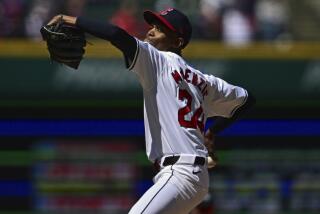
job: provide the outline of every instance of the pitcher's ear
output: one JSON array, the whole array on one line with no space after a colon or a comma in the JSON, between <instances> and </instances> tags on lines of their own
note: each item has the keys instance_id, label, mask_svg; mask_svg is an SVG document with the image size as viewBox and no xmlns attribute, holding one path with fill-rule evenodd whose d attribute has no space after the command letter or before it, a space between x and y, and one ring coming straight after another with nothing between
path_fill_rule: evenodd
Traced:
<instances>
[{"instance_id":1,"label":"pitcher's ear","mask_svg":"<svg viewBox=\"0 0 320 214\"><path fill-rule=\"evenodd\" d=\"M181 49L182 48L184 43L184 39L181 37L177 37L175 40L174 44L174 48L177 49Z\"/></svg>"}]
</instances>

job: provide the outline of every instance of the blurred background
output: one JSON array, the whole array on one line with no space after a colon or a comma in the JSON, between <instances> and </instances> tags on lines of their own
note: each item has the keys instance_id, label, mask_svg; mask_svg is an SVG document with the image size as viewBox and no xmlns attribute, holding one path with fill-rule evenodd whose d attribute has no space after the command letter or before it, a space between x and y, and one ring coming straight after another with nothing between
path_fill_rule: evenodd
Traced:
<instances>
[{"instance_id":1,"label":"blurred background","mask_svg":"<svg viewBox=\"0 0 320 214\"><path fill-rule=\"evenodd\" d=\"M170 7L175 7L183 11L190 17L193 27L193 40L183 54L190 63L204 72L212 74L251 91L257 98L257 105L247 116L217 137L217 153L220 159L219 165L210 172L210 193L205 200L193 213L256 214L308 214L320 212L320 14L320 0L160 0L156 1L144 0L0 0L0 214L65 213L69 214L106 213L125 214L150 185L155 172L146 158L144 146L143 108L142 91L135 76L125 69L122 54L107 42L88 36L91 45L87 46L86 56L77 71L49 61L45 43L40 40L39 28L54 15L61 13L76 16L82 15L115 23L139 38L143 38L147 27L142 18L142 13L145 9L160 10Z\"/></svg>"}]
</instances>

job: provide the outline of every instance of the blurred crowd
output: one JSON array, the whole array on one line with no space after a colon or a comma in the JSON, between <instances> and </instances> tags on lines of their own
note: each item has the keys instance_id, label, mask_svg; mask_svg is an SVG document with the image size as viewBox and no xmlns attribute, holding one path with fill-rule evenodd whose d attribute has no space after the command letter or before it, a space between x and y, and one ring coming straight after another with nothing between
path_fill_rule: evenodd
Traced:
<instances>
[{"instance_id":1,"label":"blurred crowd","mask_svg":"<svg viewBox=\"0 0 320 214\"><path fill-rule=\"evenodd\" d=\"M282 39L292 39L292 33L289 26L291 15L288 3L292 0L201 0L197 1L185 0L157 0L153 1L125 0L120 1L112 0L0 0L0 37L25 37L35 39L40 39L39 29L45 23L54 15L60 13L76 16L84 15L91 16L95 16L95 10L99 10L100 14L106 11L104 17L98 17L118 25L137 37L143 37L147 27L142 18L142 11L146 9L157 10L162 10L168 7L175 7L185 12L190 18L194 27L193 38L209 40L222 41L231 44L245 44L254 41L266 41Z\"/></svg>"}]
</instances>

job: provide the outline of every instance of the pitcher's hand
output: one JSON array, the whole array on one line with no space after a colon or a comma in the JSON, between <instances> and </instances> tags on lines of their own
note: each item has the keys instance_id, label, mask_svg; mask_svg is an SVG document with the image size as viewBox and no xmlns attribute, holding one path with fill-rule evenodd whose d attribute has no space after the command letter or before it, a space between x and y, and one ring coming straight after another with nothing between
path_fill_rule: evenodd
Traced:
<instances>
[{"instance_id":1,"label":"pitcher's hand","mask_svg":"<svg viewBox=\"0 0 320 214\"><path fill-rule=\"evenodd\" d=\"M215 139L215 135L208 129L205 134L204 137L204 143L208 151L209 156L207 157L208 167L208 168L212 168L216 166L218 162L218 159L215 153L215 149L214 145Z\"/></svg>"}]
</instances>

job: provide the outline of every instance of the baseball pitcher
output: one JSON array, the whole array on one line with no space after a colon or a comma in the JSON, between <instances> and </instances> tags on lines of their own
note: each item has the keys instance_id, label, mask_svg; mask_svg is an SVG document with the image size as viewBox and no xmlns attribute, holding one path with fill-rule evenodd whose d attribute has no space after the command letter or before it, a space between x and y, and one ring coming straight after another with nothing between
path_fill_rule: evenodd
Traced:
<instances>
[{"instance_id":1,"label":"baseball pitcher","mask_svg":"<svg viewBox=\"0 0 320 214\"><path fill-rule=\"evenodd\" d=\"M159 166L159 171L154 178L154 184L136 203L130 210L129 214L184 214L188 213L201 202L208 192L209 182L208 167L213 167L216 163L212 148L215 135L230 125L254 103L254 98L243 88L232 85L217 77L202 73L188 64L181 54L183 49L188 45L192 32L192 27L187 17L181 12L172 8L159 12L145 11L143 15L145 20L150 26L144 41L135 38L122 29L109 23L91 20L84 17L74 17L63 15L56 16L49 22L47 26L53 25L60 20L85 32L109 41L123 53L128 70L135 73L143 89L144 101L144 115L146 150L148 158L153 164ZM215 117L215 124L205 131L206 121L208 117Z\"/></svg>"}]
</instances>

